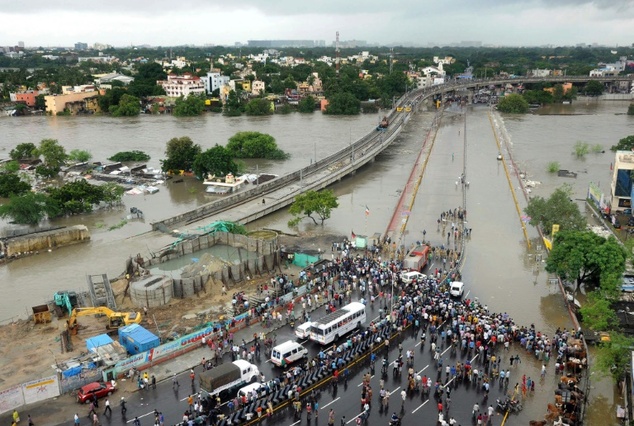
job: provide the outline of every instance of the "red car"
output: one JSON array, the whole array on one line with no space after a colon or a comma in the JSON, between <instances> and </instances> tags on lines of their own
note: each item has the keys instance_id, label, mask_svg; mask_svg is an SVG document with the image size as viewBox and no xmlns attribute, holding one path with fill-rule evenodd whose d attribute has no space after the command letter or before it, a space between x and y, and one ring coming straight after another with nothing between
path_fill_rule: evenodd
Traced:
<instances>
[{"instance_id":1,"label":"red car","mask_svg":"<svg viewBox=\"0 0 634 426\"><path fill-rule=\"evenodd\" d=\"M77 401L80 403L89 403L93 401L94 394L98 398L100 398L111 395L116 389L111 382L104 383L98 382L92 382L80 388L77 393Z\"/></svg>"}]
</instances>

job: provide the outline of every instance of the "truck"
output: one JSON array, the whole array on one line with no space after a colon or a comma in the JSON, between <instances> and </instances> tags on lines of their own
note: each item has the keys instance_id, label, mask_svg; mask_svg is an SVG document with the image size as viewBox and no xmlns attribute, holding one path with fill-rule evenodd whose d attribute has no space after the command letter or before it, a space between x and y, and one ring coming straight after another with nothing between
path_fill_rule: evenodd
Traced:
<instances>
[{"instance_id":1,"label":"truck","mask_svg":"<svg viewBox=\"0 0 634 426\"><path fill-rule=\"evenodd\" d=\"M225 363L206 371L202 372L199 377L199 382L201 390L212 396L244 385L256 381L260 374L257 366L245 360L237 360L230 363Z\"/></svg>"},{"instance_id":2,"label":"truck","mask_svg":"<svg viewBox=\"0 0 634 426\"><path fill-rule=\"evenodd\" d=\"M404 260L403 265L404 269L412 271L422 272L427 264L430 250L429 246L425 245L419 245L412 248Z\"/></svg>"}]
</instances>

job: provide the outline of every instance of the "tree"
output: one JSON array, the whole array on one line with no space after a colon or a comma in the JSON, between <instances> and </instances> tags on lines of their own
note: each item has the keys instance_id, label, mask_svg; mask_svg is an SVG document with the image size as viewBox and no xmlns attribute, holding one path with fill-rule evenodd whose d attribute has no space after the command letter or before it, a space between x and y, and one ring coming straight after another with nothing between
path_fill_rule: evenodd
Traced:
<instances>
[{"instance_id":1,"label":"tree","mask_svg":"<svg viewBox=\"0 0 634 426\"><path fill-rule=\"evenodd\" d=\"M118 105L111 105L109 108L109 112L115 117L127 117L138 116L140 113L140 99L136 97L129 94L123 94L120 99Z\"/></svg>"},{"instance_id":2,"label":"tree","mask_svg":"<svg viewBox=\"0 0 634 426\"><path fill-rule=\"evenodd\" d=\"M601 343L594 363L592 367L602 374L611 376L617 382L623 380L629 369L631 361L631 349L634 345L634 338L625 335L613 330L610 334L610 341Z\"/></svg>"},{"instance_id":3,"label":"tree","mask_svg":"<svg viewBox=\"0 0 634 426\"><path fill-rule=\"evenodd\" d=\"M634 115L634 103L631 103L628 107L627 115Z\"/></svg>"},{"instance_id":4,"label":"tree","mask_svg":"<svg viewBox=\"0 0 634 426\"><path fill-rule=\"evenodd\" d=\"M43 94L39 94L35 99L35 109L42 111L46 110L45 95Z\"/></svg>"},{"instance_id":5,"label":"tree","mask_svg":"<svg viewBox=\"0 0 634 426\"><path fill-rule=\"evenodd\" d=\"M165 172L172 170L180 170L191 171L196 156L201 153L201 149L200 145L194 143L189 137L173 138L167 142L165 154L167 159L161 160L162 170Z\"/></svg>"},{"instance_id":6,"label":"tree","mask_svg":"<svg viewBox=\"0 0 634 426\"><path fill-rule=\"evenodd\" d=\"M278 159L287 159L288 155L279 149L274 139L271 135L250 131L246 131L237 133L228 140L227 148L233 157L238 158L255 158Z\"/></svg>"},{"instance_id":7,"label":"tree","mask_svg":"<svg viewBox=\"0 0 634 426\"><path fill-rule=\"evenodd\" d=\"M23 160L32 159L37 157L37 150L36 146L32 143L22 143L17 145L14 149L11 150L9 154L11 159L18 161Z\"/></svg>"},{"instance_id":8,"label":"tree","mask_svg":"<svg viewBox=\"0 0 634 426\"><path fill-rule=\"evenodd\" d=\"M585 85L584 89L584 93L588 96L599 96L603 94L604 88L604 84L596 80L591 80Z\"/></svg>"},{"instance_id":9,"label":"tree","mask_svg":"<svg viewBox=\"0 0 634 426\"><path fill-rule=\"evenodd\" d=\"M43 157L43 167L39 167L36 169L36 173L46 177L52 177L59 173L67 158L68 157L63 146L60 145L56 139L43 139L40 143L39 147L36 150L37 155Z\"/></svg>"},{"instance_id":10,"label":"tree","mask_svg":"<svg viewBox=\"0 0 634 426\"><path fill-rule=\"evenodd\" d=\"M324 113L326 114L339 115L355 115L360 113L360 101L351 93L344 92L342 93L337 93L331 96L328 100L328 104Z\"/></svg>"},{"instance_id":11,"label":"tree","mask_svg":"<svg viewBox=\"0 0 634 426\"><path fill-rule=\"evenodd\" d=\"M72 215L91 212L95 206L103 202L107 202L110 204L120 201L123 194L123 189L117 189L118 185L101 186L93 185L82 179L74 182L67 183L60 187L48 189L49 197L49 206L48 213L50 217L65 215Z\"/></svg>"},{"instance_id":12,"label":"tree","mask_svg":"<svg viewBox=\"0 0 634 426\"><path fill-rule=\"evenodd\" d=\"M240 99L235 91L231 90L228 95L227 99L224 104L223 111L223 115L228 116L240 116L242 113L242 107Z\"/></svg>"},{"instance_id":13,"label":"tree","mask_svg":"<svg viewBox=\"0 0 634 426\"><path fill-rule=\"evenodd\" d=\"M310 191L296 196L294 201L291 205L289 211L295 218L289 221L289 226L296 226L302 219L307 217L313 220L314 223L323 225L324 221L330 218L332 209L339 207L337 198L332 190L323 190L321 191ZM317 220L314 216L312 215L317 215Z\"/></svg>"},{"instance_id":14,"label":"tree","mask_svg":"<svg viewBox=\"0 0 634 426\"><path fill-rule=\"evenodd\" d=\"M203 96L199 96L191 94L185 98L181 97L176 99L174 108L173 113L174 116L184 117L189 116L196 116L200 115L204 110L205 102Z\"/></svg>"},{"instance_id":15,"label":"tree","mask_svg":"<svg viewBox=\"0 0 634 426\"><path fill-rule=\"evenodd\" d=\"M69 160L74 162L83 163L90 161L91 158L92 160L92 154L88 151L86 150L75 149L71 150L68 156Z\"/></svg>"},{"instance_id":16,"label":"tree","mask_svg":"<svg viewBox=\"0 0 634 426\"><path fill-rule=\"evenodd\" d=\"M529 105L526 99L522 96L518 94L510 94L503 97L499 102L497 108L501 112L505 113L520 114L527 113L529 110Z\"/></svg>"},{"instance_id":17,"label":"tree","mask_svg":"<svg viewBox=\"0 0 634 426\"><path fill-rule=\"evenodd\" d=\"M18 196L23 194L31 190L31 186L29 183L22 181L18 175L13 173L4 173L0 175L0 198L8 198L12 196Z\"/></svg>"},{"instance_id":18,"label":"tree","mask_svg":"<svg viewBox=\"0 0 634 426\"><path fill-rule=\"evenodd\" d=\"M619 321L615 311L612 307L612 300L604 295L600 289L588 292L586 302L580 309L583 323L592 330L597 331L605 331L614 329L618 325Z\"/></svg>"},{"instance_id":19,"label":"tree","mask_svg":"<svg viewBox=\"0 0 634 426\"><path fill-rule=\"evenodd\" d=\"M45 194L28 192L24 195L20 196L12 196L8 203L0 205L0 217L9 218L14 222L20 224L36 225L47 215L47 198Z\"/></svg>"},{"instance_id":20,"label":"tree","mask_svg":"<svg viewBox=\"0 0 634 426\"><path fill-rule=\"evenodd\" d=\"M563 279L573 283L576 289L585 283L600 287L606 295L613 295L619 292L620 277L625 270L625 263L627 256L625 249L617 241L614 237L604 238L590 231L564 230L556 234L552 249L546 263L546 270L551 273L555 273Z\"/></svg>"},{"instance_id":21,"label":"tree","mask_svg":"<svg viewBox=\"0 0 634 426\"><path fill-rule=\"evenodd\" d=\"M566 184L554 191L548 199L537 196L530 199L528 205L524 211L530 218L529 223L533 226L539 226L546 234L550 234L553 225L558 224L561 230L581 230L585 229L585 218L581 213L576 203L571 200L572 192L572 188Z\"/></svg>"},{"instance_id":22,"label":"tree","mask_svg":"<svg viewBox=\"0 0 634 426\"><path fill-rule=\"evenodd\" d=\"M613 145L610 149L613 151L621 150L626 151L631 151L634 147L634 135L631 135L624 138L620 139L617 145Z\"/></svg>"},{"instance_id":23,"label":"tree","mask_svg":"<svg viewBox=\"0 0 634 426\"><path fill-rule=\"evenodd\" d=\"M207 175L224 176L230 173L234 174L234 175L238 173L238 165L234 162L230 151L226 148L217 144L215 146L197 155L191 168L199 179L205 179Z\"/></svg>"},{"instance_id":24,"label":"tree","mask_svg":"<svg viewBox=\"0 0 634 426\"><path fill-rule=\"evenodd\" d=\"M316 101L315 99L312 95L308 95L300 100L298 106L298 111L302 113L312 113L315 111L316 107Z\"/></svg>"},{"instance_id":25,"label":"tree","mask_svg":"<svg viewBox=\"0 0 634 426\"><path fill-rule=\"evenodd\" d=\"M252 116L257 116L268 115L272 114L274 110L272 108L273 105L271 101L263 98L255 98L248 102L245 107L245 114Z\"/></svg>"},{"instance_id":26,"label":"tree","mask_svg":"<svg viewBox=\"0 0 634 426\"><path fill-rule=\"evenodd\" d=\"M107 159L114 162L139 162L148 161L151 157L147 154L141 151L137 150L127 151L119 152Z\"/></svg>"}]
</instances>

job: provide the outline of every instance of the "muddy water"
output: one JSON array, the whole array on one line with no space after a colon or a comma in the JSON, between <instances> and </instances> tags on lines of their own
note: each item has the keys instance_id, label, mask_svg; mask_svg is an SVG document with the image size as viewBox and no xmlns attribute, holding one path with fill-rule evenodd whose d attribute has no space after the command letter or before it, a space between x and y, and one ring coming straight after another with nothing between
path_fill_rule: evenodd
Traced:
<instances>
[{"instance_id":1,"label":"muddy water","mask_svg":"<svg viewBox=\"0 0 634 426\"><path fill-rule=\"evenodd\" d=\"M527 250L505 173L496 156L498 151L485 108L467 108L467 180L471 183L467 193L468 221L473 233L467 248L464 278L470 297L477 297L493 311L508 312L520 325L532 324L547 334L559 327L571 327L556 287L550 285L541 264L533 259L540 248L534 242L532 251ZM215 116L196 120L183 120L161 117L144 117L123 122L97 117L76 120L27 118L27 129L16 131L20 119L0 120L0 129L11 138L1 140L4 148L20 142L56 136L67 148L81 147L96 134L95 151L109 153L126 148L145 149L157 160L169 137L187 135L207 146L240 130L258 130L273 134L282 148L295 154L292 161L280 165L261 163L258 169L280 174L310 161L316 147L320 158L338 147L359 136L375 124L377 117L364 116L340 121L317 115L305 117L297 115L256 120L241 118L234 121ZM613 155L607 149L621 138L634 133L634 119L622 114L628 106L624 103L579 103L545 110L544 114L504 118L516 161L531 179L543 182L532 193L546 196L564 181L573 185L576 198L584 198L588 182L596 182L607 194ZM81 219L95 232L92 243L21 260L0 268L0 280L6 293L13 297L0 300L0 319L23 313L26 307L46 299L58 288L85 288L83 275L106 272L114 276L122 271L125 256L156 250L172 241L169 237L152 234L125 239L146 231L150 226L140 222L130 223L115 231L105 231L100 225L116 223L126 214L124 210L114 213L98 213ZM337 233L342 235L383 233L432 120L433 113L417 114L392 146L376 158L375 162L334 186L340 205L323 227L305 223L300 226L300 231ZM407 245L422 238L422 229L433 243L444 243L447 238L436 231L436 219L441 212L461 205L463 195L454 183L463 170L463 111L455 109L445 113L403 242ZM157 195L126 200L126 208L133 205L145 210L147 220L161 218L204 202L199 183L186 181L163 189ZM597 419L613 414L614 396L609 382L593 381L594 391L590 415ZM542 417L545 405L552 397L551 392L539 390L525 411L525 419ZM286 224L290 217L284 210L252 224L251 228L268 227L294 232ZM606 154L589 154L582 160L572 156L573 146L577 140L605 146ZM560 178L546 173L549 161L559 161L562 168L579 172L577 179ZM522 367L535 378L541 364L528 354L524 354ZM536 239L536 233L529 228L529 238ZM367 205L370 216L363 214ZM579 115L547 115L563 113Z\"/></svg>"}]
</instances>

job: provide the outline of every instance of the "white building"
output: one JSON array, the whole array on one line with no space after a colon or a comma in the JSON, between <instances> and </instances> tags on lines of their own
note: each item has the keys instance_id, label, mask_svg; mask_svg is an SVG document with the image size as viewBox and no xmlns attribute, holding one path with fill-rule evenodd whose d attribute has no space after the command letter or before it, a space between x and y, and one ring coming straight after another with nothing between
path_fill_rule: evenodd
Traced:
<instances>
[{"instance_id":1,"label":"white building","mask_svg":"<svg viewBox=\"0 0 634 426\"><path fill-rule=\"evenodd\" d=\"M166 80L158 80L156 84L162 86L165 91L167 96L172 97L179 97L183 96L185 98L191 94L200 95L205 93L205 85L201 78L186 72L183 76L179 76L172 74L168 75Z\"/></svg>"},{"instance_id":2,"label":"white building","mask_svg":"<svg viewBox=\"0 0 634 426\"><path fill-rule=\"evenodd\" d=\"M208 72L206 76L202 78L205 89L207 94L210 94L216 90L229 83L231 77L222 75L218 72Z\"/></svg>"}]
</instances>

